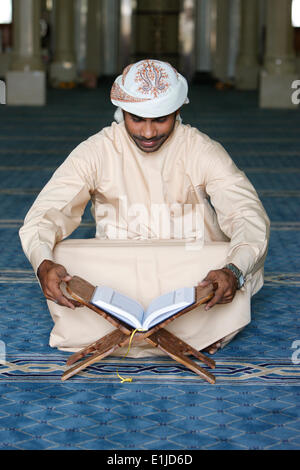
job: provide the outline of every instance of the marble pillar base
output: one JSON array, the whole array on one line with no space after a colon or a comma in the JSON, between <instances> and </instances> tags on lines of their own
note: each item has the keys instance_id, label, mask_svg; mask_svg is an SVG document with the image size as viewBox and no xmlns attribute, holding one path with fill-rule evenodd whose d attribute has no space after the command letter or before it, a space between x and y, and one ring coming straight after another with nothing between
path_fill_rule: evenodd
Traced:
<instances>
[{"instance_id":1,"label":"marble pillar base","mask_svg":"<svg viewBox=\"0 0 300 470\"><path fill-rule=\"evenodd\" d=\"M46 104L46 75L44 71L10 71L6 73L7 99L7 105L19 105L40 106Z\"/></svg>"},{"instance_id":2,"label":"marble pillar base","mask_svg":"<svg viewBox=\"0 0 300 470\"><path fill-rule=\"evenodd\" d=\"M293 81L298 79L296 74L278 75L273 75L269 74L265 71L262 71L260 75L259 105L262 108L274 108L293 109L297 109L297 105L292 102L292 95L295 90L291 87Z\"/></svg>"},{"instance_id":3,"label":"marble pillar base","mask_svg":"<svg viewBox=\"0 0 300 470\"><path fill-rule=\"evenodd\" d=\"M258 84L259 70L258 66L237 66L236 71L236 88L242 90L253 90L258 88Z\"/></svg>"},{"instance_id":4,"label":"marble pillar base","mask_svg":"<svg viewBox=\"0 0 300 470\"><path fill-rule=\"evenodd\" d=\"M77 80L77 75L76 64L71 62L53 62L50 66L50 82L53 87L58 86L63 83L75 83Z\"/></svg>"}]
</instances>

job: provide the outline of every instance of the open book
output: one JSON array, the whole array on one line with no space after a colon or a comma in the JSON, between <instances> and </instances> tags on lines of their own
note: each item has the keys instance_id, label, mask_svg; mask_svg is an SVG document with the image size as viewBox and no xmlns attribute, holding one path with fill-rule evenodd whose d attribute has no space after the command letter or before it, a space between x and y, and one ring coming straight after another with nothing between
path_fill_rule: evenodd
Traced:
<instances>
[{"instance_id":1,"label":"open book","mask_svg":"<svg viewBox=\"0 0 300 470\"><path fill-rule=\"evenodd\" d=\"M140 303L120 293L109 287L103 286L97 286L91 299L91 303L96 306L116 317L120 320L135 328L147 330L170 317L176 313L191 305L195 302L195 287L183 287L162 295L153 300L145 311Z\"/></svg>"}]
</instances>

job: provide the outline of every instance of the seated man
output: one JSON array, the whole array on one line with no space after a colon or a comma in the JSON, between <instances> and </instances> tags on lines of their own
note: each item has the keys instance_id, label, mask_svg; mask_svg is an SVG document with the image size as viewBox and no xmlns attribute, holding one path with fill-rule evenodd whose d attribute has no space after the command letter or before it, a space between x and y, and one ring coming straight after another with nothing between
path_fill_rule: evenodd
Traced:
<instances>
[{"instance_id":1,"label":"seated man","mask_svg":"<svg viewBox=\"0 0 300 470\"><path fill-rule=\"evenodd\" d=\"M78 145L54 174L37 198L27 215L20 233L23 249L38 276L43 292L47 299L61 306L74 309L78 306L76 302L66 297L61 289L61 283L70 279L67 269L56 261L53 254L56 245L71 234L79 225L87 203L91 198L96 225L96 239L103 240L119 239L126 240L154 240L183 238L190 241L200 239L204 242L203 251L207 243L226 242L228 246L226 259L220 269L211 269L204 278L197 279L202 284L215 283L216 287L213 297L205 307L206 312L217 304L231 304L238 290L244 290L243 285L251 282L251 296L262 286L262 269L267 250L269 234L269 220L253 187L244 174L238 169L222 146L191 126L181 124L180 109L187 102L188 85L185 78L167 63L154 60L146 60L127 66L111 87L111 101L117 107L114 123ZM152 209L157 203L165 207L163 223L168 222L172 230L162 230L161 224L153 223ZM183 217L184 232L175 231L179 211L186 208L192 217ZM210 345L209 352L213 353L224 342L222 334ZM200 216L196 209L201 204L204 230L200 231L196 221ZM232 331L227 328L226 333L229 339L237 332L233 325ZM137 221L136 210L137 206L143 216ZM210 316L213 320L213 310Z\"/></svg>"}]
</instances>

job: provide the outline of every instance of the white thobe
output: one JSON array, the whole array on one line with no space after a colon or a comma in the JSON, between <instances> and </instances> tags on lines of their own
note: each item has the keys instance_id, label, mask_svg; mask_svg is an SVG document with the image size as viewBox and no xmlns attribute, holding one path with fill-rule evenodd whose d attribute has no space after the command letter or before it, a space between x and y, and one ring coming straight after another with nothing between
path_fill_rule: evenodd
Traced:
<instances>
[{"instance_id":1,"label":"white thobe","mask_svg":"<svg viewBox=\"0 0 300 470\"><path fill-rule=\"evenodd\" d=\"M269 235L269 220L255 190L243 172L239 170L221 145L196 129L176 122L174 130L167 140L158 151L151 153L142 152L129 136L123 122L119 124L114 123L80 144L57 170L37 198L26 216L20 235L23 248L35 271L44 259L60 261L55 254L59 243L70 235L79 225L88 201L92 199L92 210L96 224L96 239L102 243L121 240L133 245L146 240L157 244L161 240L204 241L204 249L214 243L226 246L226 255L221 259L222 263L233 263L243 272L251 295L262 286L262 269L267 250ZM57 335L52 332L52 345L62 349L75 350L86 345L94 339L96 328L90 332L81 343L69 337L63 340L57 339L61 332L73 320L66 308L52 304L50 310L55 323L60 316L55 309L61 309L67 319ZM132 282L130 278L114 286L130 293ZM213 335L203 341L194 340L194 345L199 348L212 339ZM210 254L212 268L216 266L212 250ZM238 329L240 325L233 324L231 331ZM229 304L213 308L230 308ZM101 329L102 325L96 330L99 338ZM139 297L140 302L145 303L147 299ZM96 316L98 323L105 320ZM153 296L160 292L153 289ZM105 277L98 280L105 283ZM225 334L231 333L227 327ZM185 336L192 342L191 337Z\"/></svg>"}]
</instances>

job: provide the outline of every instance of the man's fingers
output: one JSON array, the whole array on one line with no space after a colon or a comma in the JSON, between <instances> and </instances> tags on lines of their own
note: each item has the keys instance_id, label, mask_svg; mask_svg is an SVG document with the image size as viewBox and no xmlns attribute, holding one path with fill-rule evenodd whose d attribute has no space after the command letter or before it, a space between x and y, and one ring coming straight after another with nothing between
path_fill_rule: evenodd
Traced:
<instances>
[{"instance_id":1,"label":"man's fingers","mask_svg":"<svg viewBox=\"0 0 300 470\"><path fill-rule=\"evenodd\" d=\"M211 279L212 280L204 280L200 282L199 281L197 285L200 287L206 287L210 285L212 285L214 291L216 291L218 288L218 284L215 280Z\"/></svg>"},{"instance_id":2,"label":"man's fingers","mask_svg":"<svg viewBox=\"0 0 300 470\"><path fill-rule=\"evenodd\" d=\"M68 307L74 309L79 307L83 307L83 304L75 300L66 298L67 297L63 296L58 299L54 298L55 297L46 296L47 299L54 302L59 305Z\"/></svg>"},{"instance_id":3,"label":"man's fingers","mask_svg":"<svg viewBox=\"0 0 300 470\"><path fill-rule=\"evenodd\" d=\"M73 299L67 299L76 307L83 307L84 305L80 302L77 301Z\"/></svg>"},{"instance_id":4,"label":"man's fingers","mask_svg":"<svg viewBox=\"0 0 300 470\"><path fill-rule=\"evenodd\" d=\"M224 268L210 271L204 279L198 285L204 287L211 283L215 292L213 297L206 305L205 309L208 310L218 303L223 304L228 303L232 301L235 295L236 289L236 281L234 276L229 270L229 272Z\"/></svg>"},{"instance_id":5,"label":"man's fingers","mask_svg":"<svg viewBox=\"0 0 300 470\"><path fill-rule=\"evenodd\" d=\"M208 280L204 280L198 283L198 286L203 287L205 287L212 283L212 281Z\"/></svg>"},{"instance_id":6,"label":"man's fingers","mask_svg":"<svg viewBox=\"0 0 300 470\"><path fill-rule=\"evenodd\" d=\"M219 303L221 304L225 303L229 303L234 299L230 298L224 298L220 299Z\"/></svg>"},{"instance_id":7,"label":"man's fingers","mask_svg":"<svg viewBox=\"0 0 300 470\"><path fill-rule=\"evenodd\" d=\"M75 308L74 304L68 299L63 295L61 295L61 296L58 300L58 302L60 305L68 307L74 310Z\"/></svg>"},{"instance_id":8,"label":"man's fingers","mask_svg":"<svg viewBox=\"0 0 300 470\"><path fill-rule=\"evenodd\" d=\"M65 306L74 310L75 309L75 305L68 299L62 295L58 298L54 298L50 299L49 297L49 300L51 300L58 304L58 305Z\"/></svg>"},{"instance_id":9,"label":"man's fingers","mask_svg":"<svg viewBox=\"0 0 300 470\"><path fill-rule=\"evenodd\" d=\"M224 289L220 287L215 291L214 297L206 304L205 310L208 310L214 306L215 304L220 302L223 297L224 293Z\"/></svg>"},{"instance_id":10,"label":"man's fingers","mask_svg":"<svg viewBox=\"0 0 300 470\"><path fill-rule=\"evenodd\" d=\"M61 266L55 270L53 274L56 279L60 282L62 281L67 282L71 280L72 278L67 272L65 268L62 266Z\"/></svg>"},{"instance_id":11,"label":"man's fingers","mask_svg":"<svg viewBox=\"0 0 300 470\"><path fill-rule=\"evenodd\" d=\"M73 278L68 273L64 266L56 263L50 260L44 260L41 264L38 269L38 276L45 296L50 300L54 301L60 305L75 309L76 306L79 306L77 302L67 298L63 293L60 287L61 283L70 281Z\"/></svg>"},{"instance_id":12,"label":"man's fingers","mask_svg":"<svg viewBox=\"0 0 300 470\"><path fill-rule=\"evenodd\" d=\"M209 303L208 302L204 310L208 310L211 308L216 304L226 304L232 302L232 301L234 297L232 294L229 296L224 296L221 292L221 294L216 295L216 293Z\"/></svg>"},{"instance_id":13,"label":"man's fingers","mask_svg":"<svg viewBox=\"0 0 300 470\"><path fill-rule=\"evenodd\" d=\"M68 281L72 278L69 274L64 266L60 264L54 264L48 272L50 278L57 278L61 281L64 280Z\"/></svg>"},{"instance_id":14,"label":"man's fingers","mask_svg":"<svg viewBox=\"0 0 300 470\"><path fill-rule=\"evenodd\" d=\"M216 282L216 276L215 276L213 271L210 271L206 276L198 285L203 286L207 286L208 284Z\"/></svg>"},{"instance_id":15,"label":"man's fingers","mask_svg":"<svg viewBox=\"0 0 300 470\"><path fill-rule=\"evenodd\" d=\"M47 298L49 298L54 301L60 305L75 309L75 305L68 299L64 296L60 289L58 282L53 282L55 283L51 283L45 293Z\"/></svg>"}]
</instances>

